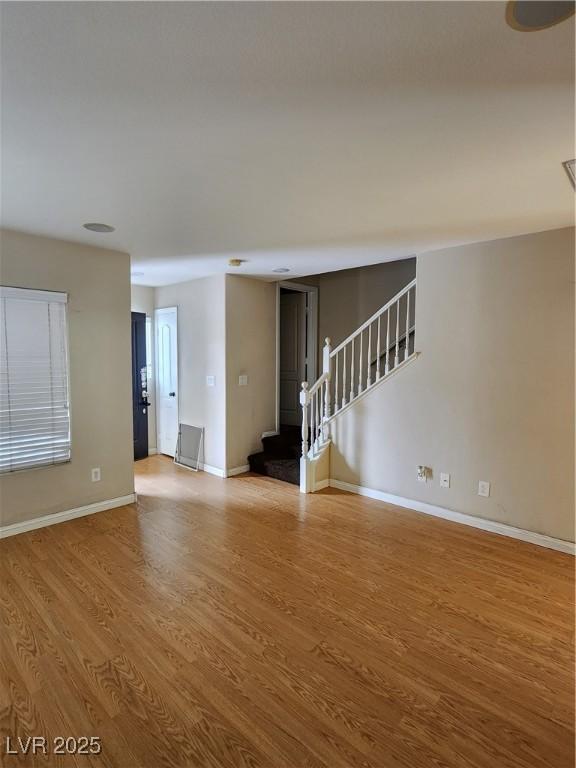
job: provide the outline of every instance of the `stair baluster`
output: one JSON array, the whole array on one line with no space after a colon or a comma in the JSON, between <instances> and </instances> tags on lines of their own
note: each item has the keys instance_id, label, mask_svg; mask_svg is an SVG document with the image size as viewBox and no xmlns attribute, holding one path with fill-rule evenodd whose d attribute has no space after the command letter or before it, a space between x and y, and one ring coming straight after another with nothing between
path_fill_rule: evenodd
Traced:
<instances>
[{"instance_id":1,"label":"stair baluster","mask_svg":"<svg viewBox=\"0 0 576 768\"><path fill-rule=\"evenodd\" d=\"M409 355L409 331L410 325L409 327L410 309L410 291L408 291L406 295L407 297L406 322L405 342L404 359L405 361Z\"/></svg>"},{"instance_id":2,"label":"stair baluster","mask_svg":"<svg viewBox=\"0 0 576 768\"><path fill-rule=\"evenodd\" d=\"M342 404L343 408L346 404L346 394L347 378L346 373L347 369L346 364L346 346L344 346L343 351L343 381Z\"/></svg>"},{"instance_id":3,"label":"stair baluster","mask_svg":"<svg viewBox=\"0 0 576 768\"><path fill-rule=\"evenodd\" d=\"M362 386L362 376L363 364L362 360L363 352L363 332L360 332L359 361L358 365L359 369L358 378L358 396L362 391L363 387Z\"/></svg>"},{"instance_id":4,"label":"stair baluster","mask_svg":"<svg viewBox=\"0 0 576 768\"><path fill-rule=\"evenodd\" d=\"M376 381L379 381L380 377L380 366L381 348L380 350L381 344L380 340L381 338L381 318L379 315L377 322L377 347L376 370Z\"/></svg>"},{"instance_id":5,"label":"stair baluster","mask_svg":"<svg viewBox=\"0 0 576 768\"><path fill-rule=\"evenodd\" d=\"M389 367L389 362L390 340L390 307L387 312L387 323L386 344L386 348L385 371L385 376L389 373L390 368Z\"/></svg>"},{"instance_id":6,"label":"stair baluster","mask_svg":"<svg viewBox=\"0 0 576 768\"><path fill-rule=\"evenodd\" d=\"M399 332L400 326L399 322L400 316L400 299L396 305L396 342L395 346L394 367L396 368L399 363Z\"/></svg>"},{"instance_id":7,"label":"stair baluster","mask_svg":"<svg viewBox=\"0 0 576 768\"><path fill-rule=\"evenodd\" d=\"M371 360L372 338L372 324L370 324L368 328L368 343L367 366L367 389L371 384Z\"/></svg>"},{"instance_id":8,"label":"stair baluster","mask_svg":"<svg viewBox=\"0 0 576 768\"><path fill-rule=\"evenodd\" d=\"M335 414L339 408L339 365L338 351L336 354L334 363L335 367L335 375L334 398L334 404Z\"/></svg>"},{"instance_id":9,"label":"stair baluster","mask_svg":"<svg viewBox=\"0 0 576 768\"><path fill-rule=\"evenodd\" d=\"M355 358L354 352L355 340L353 337L351 344L351 371L350 392L350 396L349 401L351 402L354 398L354 378L355 372L354 361L355 363L354 356Z\"/></svg>"}]
</instances>

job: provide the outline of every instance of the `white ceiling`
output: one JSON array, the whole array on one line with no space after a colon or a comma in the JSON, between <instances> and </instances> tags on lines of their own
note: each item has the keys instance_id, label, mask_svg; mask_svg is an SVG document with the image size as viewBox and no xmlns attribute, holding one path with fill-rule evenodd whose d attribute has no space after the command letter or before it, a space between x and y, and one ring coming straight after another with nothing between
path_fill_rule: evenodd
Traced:
<instances>
[{"instance_id":1,"label":"white ceiling","mask_svg":"<svg viewBox=\"0 0 576 768\"><path fill-rule=\"evenodd\" d=\"M453 244L566 226L573 223L574 196L560 162L574 157L574 26L571 20L544 32L520 33L507 27L503 2L317 3L14 3L2 3L3 226L129 251L140 284L159 285L223 271L230 256L247 259L237 273L272 276L275 267L289 267L293 277L373 263ZM117 228L112 235L91 234L80 227L87 221L109 222Z\"/></svg>"}]
</instances>

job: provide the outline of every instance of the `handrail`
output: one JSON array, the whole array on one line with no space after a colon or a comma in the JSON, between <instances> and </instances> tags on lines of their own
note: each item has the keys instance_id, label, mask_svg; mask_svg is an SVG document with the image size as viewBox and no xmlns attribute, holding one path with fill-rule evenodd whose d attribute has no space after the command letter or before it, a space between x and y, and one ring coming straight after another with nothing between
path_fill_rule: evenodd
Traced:
<instances>
[{"instance_id":1,"label":"handrail","mask_svg":"<svg viewBox=\"0 0 576 768\"><path fill-rule=\"evenodd\" d=\"M388 310L391 306L397 302L416 285L416 277L411 282L402 289L383 306L379 309L358 328L336 347L330 352L330 357L333 357L355 338L360 334L381 315Z\"/></svg>"},{"instance_id":2,"label":"handrail","mask_svg":"<svg viewBox=\"0 0 576 768\"><path fill-rule=\"evenodd\" d=\"M321 387L330 377L330 373L323 373L320 377L312 386L308 388L308 386L304 387L304 382L302 385L302 390L306 396L306 401L307 403L310 399Z\"/></svg>"}]
</instances>

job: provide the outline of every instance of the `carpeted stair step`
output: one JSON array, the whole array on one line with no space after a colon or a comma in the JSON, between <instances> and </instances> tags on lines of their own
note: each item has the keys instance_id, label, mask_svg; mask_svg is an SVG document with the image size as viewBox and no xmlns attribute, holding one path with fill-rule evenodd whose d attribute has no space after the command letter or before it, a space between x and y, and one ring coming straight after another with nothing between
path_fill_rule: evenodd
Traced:
<instances>
[{"instance_id":1,"label":"carpeted stair step","mask_svg":"<svg viewBox=\"0 0 576 768\"><path fill-rule=\"evenodd\" d=\"M248 462L250 467L250 471L260 474L266 474L265 460L269 458L269 454L265 452L260 452L250 455L248 458Z\"/></svg>"},{"instance_id":2,"label":"carpeted stair step","mask_svg":"<svg viewBox=\"0 0 576 768\"><path fill-rule=\"evenodd\" d=\"M267 459L265 462L266 475L273 478L288 482L295 485L299 485L300 481L300 464L299 459L275 459Z\"/></svg>"},{"instance_id":3,"label":"carpeted stair step","mask_svg":"<svg viewBox=\"0 0 576 768\"><path fill-rule=\"evenodd\" d=\"M292 436L287 436L283 434L267 437L262 439L263 448L265 453L278 458L299 458L301 450L301 438L294 440Z\"/></svg>"},{"instance_id":4,"label":"carpeted stair step","mask_svg":"<svg viewBox=\"0 0 576 768\"><path fill-rule=\"evenodd\" d=\"M282 427L280 433L262 439L263 451L248 456L248 461L252 472L268 476L298 485L300 472L301 432L300 427Z\"/></svg>"}]
</instances>

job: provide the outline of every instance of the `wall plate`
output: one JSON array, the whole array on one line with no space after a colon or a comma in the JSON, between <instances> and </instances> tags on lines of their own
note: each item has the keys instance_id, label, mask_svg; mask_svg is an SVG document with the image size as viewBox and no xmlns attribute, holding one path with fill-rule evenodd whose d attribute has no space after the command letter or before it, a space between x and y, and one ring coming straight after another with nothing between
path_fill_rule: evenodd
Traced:
<instances>
[{"instance_id":1,"label":"wall plate","mask_svg":"<svg viewBox=\"0 0 576 768\"><path fill-rule=\"evenodd\" d=\"M490 482L481 480L478 484L478 495L484 497L490 497Z\"/></svg>"}]
</instances>

